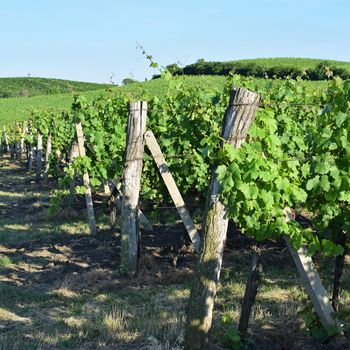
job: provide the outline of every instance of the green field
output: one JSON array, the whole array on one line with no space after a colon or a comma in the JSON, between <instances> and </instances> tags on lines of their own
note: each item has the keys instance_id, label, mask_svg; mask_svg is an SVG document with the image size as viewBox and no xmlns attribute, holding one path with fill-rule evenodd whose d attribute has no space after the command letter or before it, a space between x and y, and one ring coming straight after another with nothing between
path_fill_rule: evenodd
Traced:
<instances>
[{"instance_id":1,"label":"green field","mask_svg":"<svg viewBox=\"0 0 350 350\"><path fill-rule=\"evenodd\" d=\"M42 110L49 109L62 110L69 109L71 105L74 96L78 92L71 92L71 93L44 95L30 97L0 98L0 124L10 124L17 120L22 120L28 118L32 110ZM104 93L108 93L113 94L122 92L130 95L130 99L137 98L142 98L146 99L150 97L164 95L169 82L160 79L139 83L135 83L119 87L111 87L90 91L81 92L80 94L84 96L89 100L95 98ZM200 76L198 77L185 77L186 84L193 85L199 84L201 86L222 89L225 83L225 77L211 77Z\"/></svg>"},{"instance_id":2,"label":"green field","mask_svg":"<svg viewBox=\"0 0 350 350\"><path fill-rule=\"evenodd\" d=\"M293 66L293 67L305 69L310 68L315 68L319 63L326 62L333 66L333 65L337 67L347 69L350 73L350 62L330 60L309 58L257 58L255 59L246 59L230 61L230 62L241 63L254 63L260 66L269 68L270 67L278 66L281 67L288 67Z\"/></svg>"},{"instance_id":3,"label":"green field","mask_svg":"<svg viewBox=\"0 0 350 350\"><path fill-rule=\"evenodd\" d=\"M19 97L25 97L41 95L46 95L66 93L89 91L103 88L107 88L112 85L84 82L56 79L29 77L17 77L15 78L0 78L0 98Z\"/></svg>"},{"instance_id":4,"label":"green field","mask_svg":"<svg viewBox=\"0 0 350 350\"><path fill-rule=\"evenodd\" d=\"M70 92L70 93L35 96L29 97L0 98L0 124L11 124L17 120L22 120L27 119L33 109L38 111L47 109L64 110L69 110L74 96L78 92ZM131 99L148 99L154 96L161 97L165 95L169 81L161 79L129 84L125 86L110 87L96 90L82 92L78 93L84 96L90 101L102 94L107 93L113 95L121 92L129 95ZM205 89L208 88L220 91L224 88L226 81L226 77L220 76L182 76L176 78L183 80L186 85L195 86L199 86ZM326 82L303 81L302 83L313 88L322 88ZM258 85L263 85L272 81L275 84L279 84L281 80L255 79Z\"/></svg>"}]
</instances>

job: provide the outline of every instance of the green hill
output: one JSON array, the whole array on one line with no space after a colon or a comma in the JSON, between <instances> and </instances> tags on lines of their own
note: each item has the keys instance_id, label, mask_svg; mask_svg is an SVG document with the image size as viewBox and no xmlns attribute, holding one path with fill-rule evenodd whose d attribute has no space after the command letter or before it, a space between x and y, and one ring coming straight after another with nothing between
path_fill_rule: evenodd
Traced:
<instances>
[{"instance_id":1,"label":"green hill","mask_svg":"<svg viewBox=\"0 0 350 350\"><path fill-rule=\"evenodd\" d=\"M55 109L56 110L68 110L71 106L74 95L78 92L71 92L69 93L48 95L44 95L28 97L0 98L0 124L10 124L17 120L22 120L27 118L33 110ZM89 101L104 93L115 94L122 92L129 95L131 99L147 99L154 96L160 97L164 95L169 82L162 79L157 79L144 82L138 82L122 86L110 86L106 89L102 89L100 84L98 90L80 92L79 94L85 96ZM185 83L189 85L194 85L199 84L204 87L210 87L220 89L224 87L225 81L225 77L201 76L195 77L184 77Z\"/></svg>"},{"instance_id":2,"label":"green hill","mask_svg":"<svg viewBox=\"0 0 350 350\"><path fill-rule=\"evenodd\" d=\"M0 98L20 97L24 97L42 95L46 95L67 93L89 91L104 88L111 86L107 84L102 84L82 82L66 80L30 77L20 77L16 78L0 78Z\"/></svg>"},{"instance_id":3,"label":"green hill","mask_svg":"<svg viewBox=\"0 0 350 350\"><path fill-rule=\"evenodd\" d=\"M302 58L257 58L223 62L207 62L201 59L194 63L181 68L176 64L169 65L168 68L173 74L180 75L228 75L231 71L244 76L249 76L265 78L285 78L288 76L294 78L300 76L306 80L327 80L333 75L339 76L344 79L350 79L350 62L337 61L333 60L312 59Z\"/></svg>"},{"instance_id":4,"label":"green hill","mask_svg":"<svg viewBox=\"0 0 350 350\"><path fill-rule=\"evenodd\" d=\"M123 92L130 96L130 100L135 99L148 99L154 96L163 97L169 82L162 79L158 79L142 82L137 82L122 86L118 86L88 83L75 82L55 79L33 78L0 78L0 92L2 89L8 92L17 91L17 97L5 98L0 98L0 128L2 124L10 124L17 120L22 120L27 118L33 110L55 109L56 110L68 110L71 106L73 100L73 96L78 93L90 100L106 92L112 95ZM221 90L225 86L226 77L215 75L198 75L194 76L183 76L182 78L186 84ZM283 69L283 65L287 66L292 64L297 68L301 68L307 66L315 65L321 60L303 59L284 59L279 58L271 59L242 60L238 62L259 62L259 64L273 67L278 63ZM32 88L32 95L28 97L18 97L18 92L24 89L29 84ZM320 81L304 81L303 83L313 88L323 87L324 82ZM272 81L275 84L279 84L280 80L260 79L256 79L257 84L265 84ZM336 62L341 66L347 68L350 64L346 62ZM23 81L26 85L21 85ZM64 93L56 93L60 91Z\"/></svg>"}]
</instances>

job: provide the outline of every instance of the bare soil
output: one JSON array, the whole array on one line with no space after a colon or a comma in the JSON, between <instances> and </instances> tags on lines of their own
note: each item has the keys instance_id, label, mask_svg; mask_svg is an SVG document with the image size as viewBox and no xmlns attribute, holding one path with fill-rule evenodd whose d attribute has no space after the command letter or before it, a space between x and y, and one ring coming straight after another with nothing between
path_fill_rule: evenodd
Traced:
<instances>
[{"instance_id":1,"label":"bare soil","mask_svg":"<svg viewBox=\"0 0 350 350\"><path fill-rule=\"evenodd\" d=\"M86 306L91 298L110 293L116 295L124 291L136 290L143 291L151 288L184 286L188 289L193 276L196 257L181 223L165 224L156 224L152 233L142 231L140 270L138 277L131 279L124 277L118 272L120 247L119 231L110 227L108 223L108 198L101 195L95 197L95 206L98 219L98 233L96 237L91 237L84 222L86 217L83 198L79 199L72 208L64 209L48 217L49 199L54 183L45 186L35 182L33 174L28 174L23 163L18 163L3 157L0 161L0 256L9 260L0 265L0 283L13 293L32 293L38 298L43 295L44 300L37 303L30 312L26 308L31 307L30 300L0 300L0 345L0 349L59 349L63 348L80 349L180 349L181 345L172 346L169 342L152 344L143 335L137 340L116 342L99 335L89 337L72 335L67 342L61 337L52 335L42 323L45 318L47 304L52 306L51 312L57 308L64 310L66 304L62 302L55 304L55 293L63 288L70 293L77 293L84 296ZM302 331L300 318L294 313L288 325L288 317L281 315L282 306L275 303L290 302L296 308L298 296L291 302L288 290L291 286L296 290L302 290L291 259L282 242L266 242L263 246L263 260L266 273L266 289L258 298L249 335L252 349L350 349L349 336L341 336L331 339L325 344L318 343ZM249 251L252 241L246 238L230 225L221 286L216 306L216 314L223 315L226 311L237 312L242 294L233 298L230 290L232 281L239 281L241 289L249 264ZM224 349L222 342L223 328L217 315L211 341L212 349ZM68 329L55 324L56 333L66 334ZM301 291L300 306L305 305L305 296ZM35 332L41 334L40 343L35 342ZM23 343L10 341L13 337L19 341L23 333ZM183 329L183 318L179 325L179 329ZM276 277L275 267L281 275ZM74 316L66 314L64 320ZM277 285L275 300L273 292ZM267 297L272 293L272 301Z\"/></svg>"}]
</instances>

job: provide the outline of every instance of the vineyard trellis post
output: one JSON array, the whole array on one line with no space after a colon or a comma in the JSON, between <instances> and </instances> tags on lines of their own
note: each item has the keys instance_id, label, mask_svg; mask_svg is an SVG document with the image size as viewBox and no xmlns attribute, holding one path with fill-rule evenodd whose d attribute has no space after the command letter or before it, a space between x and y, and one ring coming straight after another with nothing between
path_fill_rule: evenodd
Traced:
<instances>
[{"instance_id":1,"label":"vineyard trellis post","mask_svg":"<svg viewBox=\"0 0 350 350\"><path fill-rule=\"evenodd\" d=\"M52 148L52 136L51 131L48 132L46 150L45 157L45 161L44 178L44 182L46 183L48 182L49 164L50 166L49 161Z\"/></svg>"},{"instance_id":2,"label":"vineyard trellis post","mask_svg":"<svg viewBox=\"0 0 350 350\"><path fill-rule=\"evenodd\" d=\"M260 286L261 280L262 265L261 262L261 252L259 247L256 244L252 249L253 252L250 269L247 282L244 296L242 302L242 307L240 316L239 320L238 329L242 338L245 338L248 328L249 320L252 308L254 304L257 293Z\"/></svg>"},{"instance_id":3,"label":"vineyard trellis post","mask_svg":"<svg viewBox=\"0 0 350 350\"><path fill-rule=\"evenodd\" d=\"M110 203L112 208L111 209L111 213L110 217L111 223L114 226L116 223L116 213L117 209L121 214L122 208L122 196L121 189L122 185L120 182L116 182L112 180L111 180L107 182L107 184L109 188ZM140 227L149 232L153 231L153 226L142 211L143 210L139 209L139 221Z\"/></svg>"},{"instance_id":4,"label":"vineyard trellis post","mask_svg":"<svg viewBox=\"0 0 350 350\"><path fill-rule=\"evenodd\" d=\"M186 207L183 199L181 194L167 165L158 143L152 131L147 131L145 134L145 140L148 147L151 152L153 158L156 163L162 177L172 199L183 222L197 253L199 253L200 249L200 236Z\"/></svg>"},{"instance_id":5,"label":"vineyard trellis post","mask_svg":"<svg viewBox=\"0 0 350 350\"><path fill-rule=\"evenodd\" d=\"M89 222L91 236L96 234L96 223L95 218L92 198L92 194L90 184L89 174L86 171L83 175L83 181L85 189L85 197L86 201L88 218ZM82 157L86 156L85 155L84 138L82 126L80 122L79 121L76 125L77 141L78 141L79 155Z\"/></svg>"},{"instance_id":6,"label":"vineyard trellis post","mask_svg":"<svg viewBox=\"0 0 350 350\"><path fill-rule=\"evenodd\" d=\"M325 328L336 324L336 321L333 316L334 314L334 309L327 295L327 292L316 269L314 268L312 258L308 254L307 247L303 246L299 249L295 250L289 241L288 237L284 235L284 239L301 278L305 288L310 298L314 308L319 317L322 324ZM284 210L287 222L295 219L293 211L288 206Z\"/></svg>"},{"instance_id":7,"label":"vineyard trellis post","mask_svg":"<svg viewBox=\"0 0 350 350\"><path fill-rule=\"evenodd\" d=\"M308 255L307 248L303 246L298 250L296 250L291 246L287 237L285 237L285 241L295 264L303 282L305 288L312 302L315 311L318 315L322 324L325 328L336 324L336 321L333 316L334 314L334 310L330 301L327 295L327 292L322 282L318 273L313 266L312 258Z\"/></svg>"},{"instance_id":8,"label":"vineyard trellis post","mask_svg":"<svg viewBox=\"0 0 350 350\"><path fill-rule=\"evenodd\" d=\"M20 147L21 157L22 159L23 154L25 151L25 136L27 132L27 124L25 120L22 125L22 133L20 143Z\"/></svg>"},{"instance_id":9,"label":"vineyard trellis post","mask_svg":"<svg viewBox=\"0 0 350 350\"><path fill-rule=\"evenodd\" d=\"M37 137L37 148L36 167L36 181L40 181L41 176L42 164L42 160L43 142L42 133L39 131L38 130Z\"/></svg>"},{"instance_id":10,"label":"vineyard trellis post","mask_svg":"<svg viewBox=\"0 0 350 350\"><path fill-rule=\"evenodd\" d=\"M202 242L202 249L197 266L189 300L185 333L185 350L204 349L207 345L207 341L208 333L211 327L213 307L220 275L221 268L228 224L228 219L226 216L226 208L220 199L220 187L216 173L216 168L213 168L206 206L205 215L204 232ZM230 101L224 117L221 137L229 144L236 148L241 146L254 119L258 108L259 98L258 94L242 88L232 89L230 95Z\"/></svg>"},{"instance_id":11,"label":"vineyard trellis post","mask_svg":"<svg viewBox=\"0 0 350 350\"><path fill-rule=\"evenodd\" d=\"M6 129L4 125L3 130L3 132L5 144L6 152L9 153L10 153L10 147L7 132L6 134Z\"/></svg>"},{"instance_id":12,"label":"vineyard trellis post","mask_svg":"<svg viewBox=\"0 0 350 350\"><path fill-rule=\"evenodd\" d=\"M147 108L147 102L142 101L130 102L128 119L125 158L124 156L125 164L122 182L122 192L123 198L122 202L121 219L121 267L126 270L129 276L134 276L137 272L138 266L140 238L139 237L139 195L141 183L141 176L143 163L144 143L144 134L146 130Z\"/></svg>"}]
</instances>

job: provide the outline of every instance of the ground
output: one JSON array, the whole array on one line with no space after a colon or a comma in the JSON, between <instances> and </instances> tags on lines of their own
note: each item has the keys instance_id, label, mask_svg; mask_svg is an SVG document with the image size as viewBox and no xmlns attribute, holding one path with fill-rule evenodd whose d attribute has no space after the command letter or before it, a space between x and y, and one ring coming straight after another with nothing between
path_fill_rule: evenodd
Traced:
<instances>
[{"instance_id":1,"label":"ground","mask_svg":"<svg viewBox=\"0 0 350 350\"><path fill-rule=\"evenodd\" d=\"M155 230L152 234L143 232L139 277L132 279L123 278L118 268L120 246L118 229L113 230L108 221L106 198L99 196L95 198L98 233L96 237L90 237L83 202L79 200L73 209L59 211L50 216L48 212L51 187L35 183L33 174L28 173L23 162L15 162L4 156L0 161L0 350L43 349L181 349L186 305L195 262L194 250L180 238L185 231L180 222L170 226L154 222ZM268 242L263 245L262 254L264 269L262 287L258 294L250 325L248 344L252 349L350 349L350 343L347 336L337 337L324 345L312 339L303 329L303 321L298 313L309 301L288 252L281 242ZM237 324L250 260L250 242L231 227L215 309L210 345L212 349L225 349L223 315L229 315L233 321L233 326ZM317 265L328 289L331 283L332 260L319 260ZM349 278L345 278L342 300L344 310L349 309L350 301L350 289ZM349 260L347 260L345 277L349 277Z\"/></svg>"}]
</instances>

